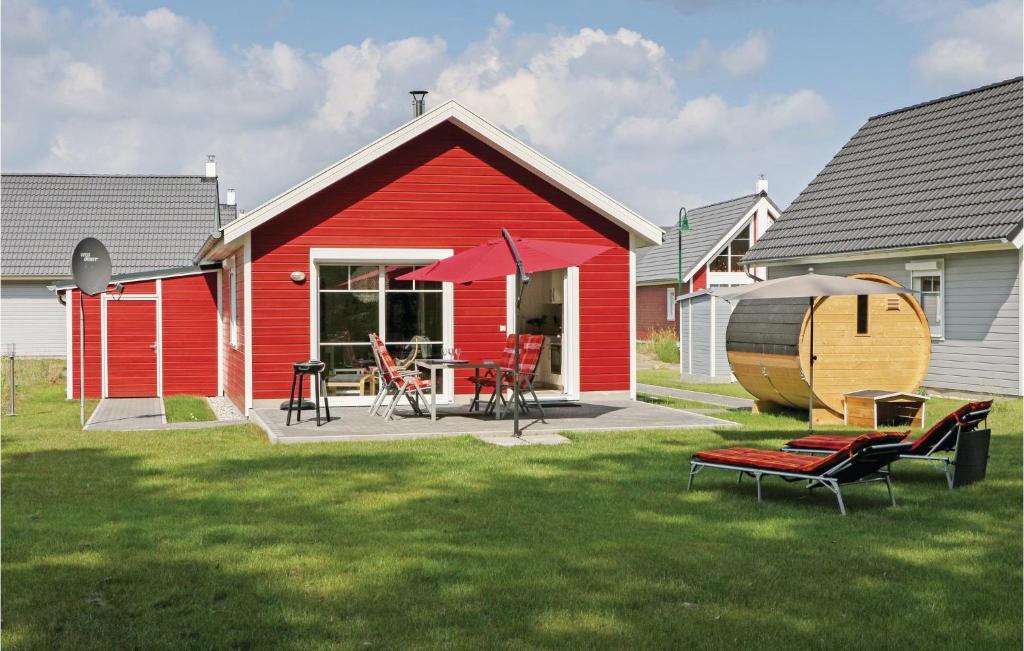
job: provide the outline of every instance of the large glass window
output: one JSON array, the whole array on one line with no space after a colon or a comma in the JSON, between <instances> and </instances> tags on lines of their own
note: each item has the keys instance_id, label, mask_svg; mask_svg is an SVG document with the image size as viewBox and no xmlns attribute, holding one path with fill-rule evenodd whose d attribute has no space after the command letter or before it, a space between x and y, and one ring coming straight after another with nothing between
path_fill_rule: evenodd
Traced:
<instances>
[{"instance_id":1,"label":"large glass window","mask_svg":"<svg viewBox=\"0 0 1024 651\"><path fill-rule=\"evenodd\" d=\"M737 235L709 264L709 271L714 272L743 272L744 270L740 262L742 258L748 251L750 247L750 227L741 230Z\"/></svg>"},{"instance_id":2,"label":"large glass window","mask_svg":"<svg viewBox=\"0 0 1024 651\"><path fill-rule=\"evenodd\" d=\"M319 270L319 323L321 359L328 364L328 394L336 396L371 396L377 392L377 377L373 355L369 343L369 334L376 333L382 337L396 363L403 368L412 369L418 359L441 357L443 342L443 301L442 284L437 282L401 281L396 278L416 268L408 265L320 265Z\"/></svg>"}]
</instances>

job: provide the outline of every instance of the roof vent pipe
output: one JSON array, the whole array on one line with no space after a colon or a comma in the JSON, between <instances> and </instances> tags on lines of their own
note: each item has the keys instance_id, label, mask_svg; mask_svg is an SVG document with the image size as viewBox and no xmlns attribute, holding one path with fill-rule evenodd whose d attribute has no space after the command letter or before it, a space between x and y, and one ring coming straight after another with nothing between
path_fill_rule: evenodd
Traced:
<instances>
[{"instance_id":1,"label":"roof vent pipe","mask_svg":"<svg viewBox=\"0 0 1024 651\"><path fill-rule=\"evenodd\" d=\"M422 115L425 111L425 96L429 92L422 90L409 91L413 98L413 110L414 118Z\"/></svg>"},{"instance_id":2,"label":"roof vent pipe","mask_svg":"<svg viewBox=\"0 0 1024 651\"><path fill-rule=\"evenodd\" d=\"M236 206L236 190L232 188L227 190L225 204L231 206Z\"/></svg>"},{"instance_id":3,"label":"roof vent pipe","mask_svg":"<svg viewBox=\"0 0 1024 651\"><path fill-rule=\"evenodd\" d=\"M215 155L207 155L207 160L205 168L205 176L208 178L217 178Z\"/></svg>"},{"instance_id":4,"label":"roof vent pipe","mask_svg":"<svg viewBox=\"0 0 1024 651\"><path fill-rule=\"evenodd\" d=\"M756 183L756 187L755 192L758 194L767 193L768 189L768 182L763 174L758 177Z\"/></svg>"}]
</instances>

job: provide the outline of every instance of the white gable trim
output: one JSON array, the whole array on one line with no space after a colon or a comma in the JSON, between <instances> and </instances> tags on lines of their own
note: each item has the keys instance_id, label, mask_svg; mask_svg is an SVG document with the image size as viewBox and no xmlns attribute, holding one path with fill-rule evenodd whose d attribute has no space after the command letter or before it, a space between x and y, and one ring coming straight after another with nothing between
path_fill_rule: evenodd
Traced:
<instances>
[{"instance_id":1,"label":"white gable trim","mask_svg":"<svg viewBox=\"0 0 1024 651\"><path fill-rule=\"evenodd\" d=\"M683 277L683 282L689 282L697 272L711 261L719 252L726 245L735 237L742 228L748 226L757 213L759 207L764 203L768 212L774 219L778 219L779 213L766 198L762 196L758 199L735 225L713 246L708 250L698 263L691 268Z\"/></svg>"},{"instance_id":2,"label":"white gable trim","mask_svg":"<svg viewBox=\"0 0 1024 651\"><path fill-rule=\"evenodd\" d=\"M523 142L472 112L454 100L448 100L434 109L400 127L331 166L299 183L224 227L224 244L229 244L293 206L360 169L443 122L448 121L493 146L509 157L568 194L635 235L645 244L661 244L663 230L528 146Z\"/></svg>"}]
</instances>

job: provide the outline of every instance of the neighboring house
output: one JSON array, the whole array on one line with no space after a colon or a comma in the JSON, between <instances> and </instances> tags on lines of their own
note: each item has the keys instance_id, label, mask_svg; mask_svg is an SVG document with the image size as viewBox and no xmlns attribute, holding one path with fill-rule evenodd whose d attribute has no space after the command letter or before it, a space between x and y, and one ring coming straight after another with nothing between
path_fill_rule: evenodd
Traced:
<instances>
[{"instance_id":1,"label":"neighboring house","mask_svg":"<svg viewBox=\"0 0 1024 651\"><path fill-rule=\"evenodd\" d=\"M64 357L67 346L66 310L47 286L70 279L71 254L78 241L90 235L101 240L110 252L114 273L126 274L191 265L196 250L211 232L217 229L218 195L215 163L208 163L208 176L139 176L44 174L3 174L0 178L0 219L2 223L2 257L0 261L0 341L4 355L14 346L17 355ZM234 217L235 206L222 206L222 216Z\"/></svg>"},{"instance_id":2,"label":"neighboring house","mask_svg":"<svg viewBox=\"0 0 1024 651\"><path fill-rule=\"evenodd\" d=\"M745 265L767 266L771 278L805 273L813 265L814 272L841 275L863 272L878 273L913 289L929 320L933 339L930 365L924 386L937 389L1016 395L1024 393L1021 325L1024 321L1020 291L1022 283L1022 163L1022 79L1018 78L872 117L801 193L766 236L742 259Z\"/></svg>"},{"instance_id":3,"label":"neighboring house","mask_svg":"<svg viewBox=\"0 0 1024 651\"><path fill-rule=\"evenodd\" d=\"M580 267L533 274L522 301L532 327L544 328L546 363L541 369L547 400L574 400L591 393L635 395L635 250L663 241L661 229L459 104L449 100L230 222L192 251L195 267L134 280L121 278L125 292L87 300L89 324L107 338L88 351L87 395L122 395L128 390L154 395L176 392L224 393L243 409L278 404L290 394L293 361L319 357L327 363L327 384L332 404L369 404L377 390L368 333L379 333L397 359L442 355L442 349L459 348L466 359L499 359L508 333L526 323L514 324L514 277L463 284L399 282L398 275L499 236L503 227L518 236L607 246L608 250ZM438 392L439 404L472 391L471 371L444 372ZM68 396L78 392L70 371ZM68 368L77 366L72 346Z\"/></svg>"},{"instance_id":4,"label":"neighboring house","mask_svg":"<svg viewBox=\"0 0 1024 651\"><path fill-rule=\"evenodd\" d=\"M682 231L682 253L681 260L683 295L713 286L725 286L752 282L738 262L751 243L763 235L780 211L767 195L767 181L762 178L757 181L755 193L693 209L687 212L688 230ZM678 228L674 226L667 230L663 245L639 249L637 253L637 337L643 341L655 330L669 328L678 331L676 296L680 265Z\"/></svg>"}]
</instances>

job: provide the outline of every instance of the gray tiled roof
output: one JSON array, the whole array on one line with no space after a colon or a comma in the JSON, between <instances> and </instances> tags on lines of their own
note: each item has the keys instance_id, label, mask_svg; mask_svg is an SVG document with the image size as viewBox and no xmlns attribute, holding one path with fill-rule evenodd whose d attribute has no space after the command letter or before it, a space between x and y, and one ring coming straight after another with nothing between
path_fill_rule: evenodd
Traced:
<instances>
[{"instance_id":1,"label":"gray tiled roof","mask_svg":"<svg viewBox=\"0 0 1024 651\"><path fill-rule=\"evenodd\" d=\"M750 209L759 198L759 194L752 194L693 209L687 213L689 229L682 234L682 257L684 278ZM636 282L676 281L678 273L678 228L668 228L663 245L637 249Z\"/></svg>"},{"instance_id":2,"label":"gray tiled roof","mask_svg":"<svg viewBox=\"0 0 1024 651\"><path fill-rule=\"evenodd\" d=\"M804 190L743 259L748 263L876 250L972 242L1012 237L1021 227L1024 194L1022 190L1022 79L1018 78L870 118Z\"/></svg>"},{"instance_id":3,"label":"gray tiled roof","mask_svg":"<svg viewBox=\"0 0 1024 651\"><path fill-rule=\"evenodd\" d=\"M229 223L237 218L237 205L222 204L220 206L220 217L222 226Z\"/></svg>"},{"instance_id":4,"label":"gray tiled roof","mask_svg":"<svg viewBox=\"0 0 1024 651\"><path fill-rule=\"evenodd\" d=\"M10 275L70 276L70 258L75 245L84 237L94 236L104 243L111 255L114 274L127 273L191 265L193 257L215 226L215 212L218 201L216 180L198 176L117 176L26 174L3 174L0 178L0 220L2 224L2 274Z\"/></svg>"}]
</instances>

